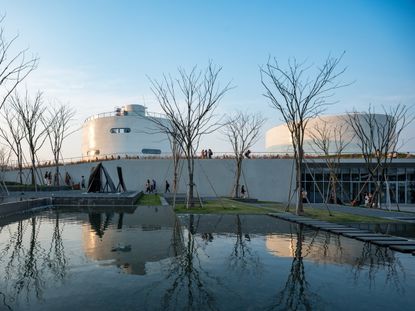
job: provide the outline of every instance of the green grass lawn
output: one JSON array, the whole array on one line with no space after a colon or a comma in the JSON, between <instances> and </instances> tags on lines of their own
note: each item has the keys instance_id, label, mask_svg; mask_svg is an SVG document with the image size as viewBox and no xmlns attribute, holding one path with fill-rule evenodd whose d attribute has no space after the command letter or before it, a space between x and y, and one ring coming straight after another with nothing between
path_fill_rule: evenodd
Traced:
<instances>
[{"instance_id":1,"label":"green grass lawn","mask_svg":"<svg viewBox=\"0 0 415 311\"><path fill-rule=\"evenodd\" d=\"M177 204L175 208L175 212L180 213L208 214L267 214L271 210L258 207L248 203L244 203L235 201L230 199L220 198L217 200L212 200L204 203L202 208L199 203L193 208L189 209L186 208L185 204Z\"/></svg>"},{"instance_id":2,"label":"green grass lawn","mask_svg":"<svg viewBox=\"0 0 415 311\"><path fill-rule=\"evenodd\" d=\"M360 223L389 223L392 221L386 219L375 217L370 217L351 214L348 213L336 212L331 211L331 217L327 210L325 210L304 206L304 212L305 212L303 216L324 221L332 222L337 223L351 223L355 222ZM284 212L286 208L286 205L278 204L267 204L268 209L277 212ZM295 214L295 207L290 207L289 212Z\"/></svg>"},{"instance_id":3,"label":"green grass lawn","mask_svg":"<svg viewBox=\"0 0 415 311\"><path fill-rule=\"evenodd\" d=\"M177 204L175 208L176 213L209 214L266 214L271 212L276 213L281 212L285 212L286 205L281 203L261 202L261 208L251 203L240 202L225 198L219 198L216 200L211 200L203 203L203 208L198 201L195 207L190 209L186 208L185 204ZM309 207L304 207L305 212L304 216L319 220L337 223L387 223L392 221L386 219L374 217L370 217L338 212L331 212L331 217L326 209L325 210ZM144 194L140 199L138 203L140 205L160 205L160 199L158 195ZM295 207L290 207L289 212L295 214Z\"/></svg>"},{"instance_id":4,"label":"green grass lawn","mask_svg":"<svg viewBox=\"0 0 415 311\"><path fill-rule=\"evenodd\" d=\"M155 194L143 194L137 202L137 205L156 206L161 205L161 203L159 195Z\"/></svg>"}]
</instances>

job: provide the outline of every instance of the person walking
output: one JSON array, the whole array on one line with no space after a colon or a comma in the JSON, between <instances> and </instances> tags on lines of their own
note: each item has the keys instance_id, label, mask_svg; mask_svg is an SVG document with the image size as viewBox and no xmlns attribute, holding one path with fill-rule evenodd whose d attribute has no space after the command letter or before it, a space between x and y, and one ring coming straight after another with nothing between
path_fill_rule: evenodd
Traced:
<instances>
[{"instance_id":1,"label":"person walking","mask_svg":"<svg viewBox=\"0 0 415 311\"><path fill-rule=\"evenodd\" d=\"M213 152L209 147L208 152L208 157L210 160L211 158L212 160Z\"/></svg>"},{"instance_id":2,"label":"person walking","mask_svg":"<svg viewBox=\"0 0 415 311\"><path fill-rule=\"evenodd\" d=\"M243 184L241 187L241 197L244 198L245 198L246 190L245 191L245 187Z\"/></svg>"},{"instance_id":3,"label":"person walking","mask_svg":"<svg viewBox=\"0 0 415 311\"><path fill-rule=\"evenodd\" d=\"M170 194L170 185L166 179L165 186L165 193L169 192Z\"/></svg>"},{"instance_id":4,"label":"person walking","mask_svg":"<svg viewBox=\"0 0 415 311\"><path fill-rule=\"evenodd\" d=\"M152 192L157 193L156 184L156 182L153 178L152 183Z\"/></svg>"},{"instance_id":5,"label":"person walking","mask_svg":"<svg viewBox=\"0 0 415 311\"><path fill-rule=\"evenodd\" d=\"M302 202L305 203L309 203L307 195L309 194L307 192L304 188L302 192L301 191L302 198Z\"/></svg>"},{"instance_id":6,"label":"person walking","mask_svg":"<svg viewBox=\"0 0 415 311\"><path fill-rule=\"evenodd\" d=\"M151 189L150 186L150 182L148 178L145 185L146 191L146 193L150 193Z\"/></svg>"},{"instance_id":7,"label":"person walking","mask_svg":"<svg viewBox=\"0 0 415 311\"><path fill-rule=\"evenodd\" d=\"M81 176L81 188L84 189L85 189L85 177L83 176Z\"/></svg>"}]
</instances>

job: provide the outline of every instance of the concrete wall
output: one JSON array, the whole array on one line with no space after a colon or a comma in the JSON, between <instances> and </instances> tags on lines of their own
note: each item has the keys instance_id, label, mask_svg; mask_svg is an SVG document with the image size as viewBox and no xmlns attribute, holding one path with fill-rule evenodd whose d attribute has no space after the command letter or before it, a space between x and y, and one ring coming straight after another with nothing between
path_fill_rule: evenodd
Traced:
<instances>
[{"instance_id":1,"label":"concrete wall","mask_svg":"<svg viewBox=\"0 0 415 311\"><path fill-rule=\"evenodd\" d=\"M52 205L52 200L49 198L41 198L37 199L32 199L23 201L11 202L0 204L0 217L12 215L17 213L26 212L34 208L40 207L44 207L50 205Z\"/></svg>"},{"instance_id":2,"label":"concrete wall","mask_svg":"<svg viewBox=\"0 0 415 311\"><path fill-rule=\"evenodd\" d=\"M250 197L264 200L284 202L288 200L289 187L293 163L290 159L249 159L243 161L243 175L241 181L246 187ZM144 191L146 179L156 179L158 191L163 193L165 180L168 180L172 187L173 165L170 159L122 159L120 160L104 161L103 166L107 169L116 185L119 183L116 171L117 166L122 167L125 182L128 190ZM230 196L234 182L235 160L211 159L195 160L195 181L197 190L201 196ZM87 182L91 168L95 166L97 162L67 165L61 168L62 177L67 171L75 183L79 183L83 174ZM188 181L186 164L183 160L179 188L179 192L185 193ZM5 181L18 181L17 171L5 172ZM40 168L39 176L43 176L46 171L54 171L53 167ZM24 179L29 182L29 170L24 170Z\"/></svg>"}]
</instances>

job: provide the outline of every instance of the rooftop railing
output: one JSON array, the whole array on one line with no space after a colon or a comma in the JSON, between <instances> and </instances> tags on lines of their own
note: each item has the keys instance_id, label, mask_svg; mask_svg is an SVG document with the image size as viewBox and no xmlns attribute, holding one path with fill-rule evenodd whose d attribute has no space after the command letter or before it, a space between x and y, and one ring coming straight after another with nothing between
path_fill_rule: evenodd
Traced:
<instances>
[{"instance_id":1,"label":"rooftop railing","mask_svg":"<svg viewBox=\"0 0 415 311\"><path fill-rule=\"evenodd\" d=\"M85 123L92 120L97 119L108 117L119 116L119 117L138 116L142 116L133 112L127 112L127 113L120 111L121 112L113 111L112 112L108 112L100 113L89 117L83 122ZM145 111L145 113L144 117L163 118L165 118L165 115L160 113L153 112L149 112Z\"/></svg>"},{"instance_id":2,"label":"rooftop railing","mask_svg":"<svg viewBox=\"0 0 415 311\"><path fill-rule=\"evenodd\" d=\"M59 162L59 165L66 165L82 163L116 160L145 159L172 159L172 152L164 153L156 155L147 154L147 155L128 153L115 153L102 155L66 158ZM292 159L294 158L292 154L280 152L252 152L250 155L250 159ZM235 159L235 154L232 152L215 152L211 159ZM394 158L403 159L415 159L415 153L397 153L396 156L392 155ZM53 160L42 160L37 163L38 167L52 167L56 165ZM320 154L305 154L304 158L309 160L318 159L327 159L327 156ZM351 153L349 154L343 154L340 159L362 159L362 154ZM14 160L7 165L2 169L9 170L14 170L18 168L16 161ZM31 163L27 162L22 164L24 169L31 167ZM208 159L203 157L202 157L200 153L194 155L196 159ZM181 155L181 159L185 159L185 157Z\"/></svg>"}]
</instances>

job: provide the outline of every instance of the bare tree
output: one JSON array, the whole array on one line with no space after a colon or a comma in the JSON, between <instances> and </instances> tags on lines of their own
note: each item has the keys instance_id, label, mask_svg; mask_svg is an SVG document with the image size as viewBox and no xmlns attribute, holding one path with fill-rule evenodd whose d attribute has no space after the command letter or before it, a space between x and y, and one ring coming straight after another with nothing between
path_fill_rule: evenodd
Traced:
<instances>
[{"instance_id":1,"label":"bare tree","mask_svg":"<svg viewBox=\"0 0 415 311\"><path fill-rule=\"evenodd\" d=\"M383 107L383 114L377 114L372 106L369 106L368 111L359 113L355 110L347 114L347 121L355 136L357 144L361 151L369 174L368 178L375 183L375 188L371 205L381 207L381 199L383 186L385 183L387 170L391 163L399 147L401 132L414 120L414 116L410 111L410 107L400 104L397 105L389 108Z\"/></svg>"},{"instance_id":2,"label":"bare tree","mask_svg":"<svg viewBox=\"0 0 415 311\"><path fill-rule=\"evenodd\" d=\"M172 153L173 167L173 208L175 208L176 202L177 193L178 189L179 177L180 161L182 153L182 144L179 143L179 139L180 139L177 134L177 130L173 130L172 136L168 134L170 133L166 133L169 138Z\"/></svg>"},{"instance_id":3,"label":"bare tree","mask_svg":"<svg viewBox=\"0 0 415 311\"><path fill-rule=\"evenodd\" d=\"M16 88L37 66L38 58L33 56L28 57L27 55L28 49L24 49L16 52L16 42L18 35L14 36L9 40L5 37L3 25L5 17L4 15L0 17L0 109L2 108L8 98Z\"/></svg>"},{"instance_id":4,"label":"bare tree","mask_svg":"<svg viewBox=\"0 0 415 311\"><path fill-rule=\"evenodd\" d=\"M310 67L306 67L303 63L298 63L295 59L288 62L288 69L282 68L275 58L273 60L269 59L267 64L260 69L261 77L261 82L265 89L265 97L269 98L271 104L282 116L290 132L292 141L296 171L296 189L297 195L296 214L303 214L302 193L302 178L304 152L303 148L304 136L308 121L322 113L330 103L328 100L333 94L334 90L346 85L336 81L337 79L346 69L336 70L342 58L343 54L337 58L328 57L322 67L318 68L313 78L306 75Z\"/></svg>"},{"instance_id":5,"label":"bare tree","mask_svg":"<svg viewBox=\"0 0 415 311\"><path fill-rule=\"evenodd\" d=\"M46 117L41 119L46 130L47 136L49 140L50 146L53 154L55 166L55 176L54 185L60 186L60 182L59 175L60 177L59 166L59 159L61 155L61 151L63 142L73 131L70 131L70 122L75 114L75 110L72 108L62 104L57 107L52 107Z\"/></svg>"},{"instance_id":6,"label":"bare tree","mask_svg":"<svg viewBox=\"0 0 415 311\"><path fill-rule=\"evenodd\" d=\"M165 122L155 121L161 128L179 143L186 159L188 172L189 181L187 195L187 208L194 207L194 163L195 153L200 141L200 137L209 134L218 129L218 122L214 122L214 112L218 104L230 87L229 83L222 87L218 85L218 78L222 68L209 63L205 70L198 70L196 66L189 72L179 68L179 77L174 79L170 76L164 75L162 82L149 78L152 90L165 115L169 122Z\"/></svg>"},{"instance_id":7,"label":"bare tree","mask_svg":"<svg viewBox=\"0 0 415 311\"><path fill-rule=\"evenodd\" d=\"M322 125L317 124L310 130L309 134L312 140L312 144L311 147L316 151L323 154L325 162L330 174L329 183L330 191L329 189L327 194L331 196L326 198L327 203L331 202L336 204L338 202L337 198L338 188L337 190L338 177L338 170L340 166L340 162L343 152L350 142L344 139L348 129L347 123L328 124L328 121L323 121Z\"/></svg>"},{"instance_id":8,"label":"bare tree","mask_svg":"<svg viewBox=\"0 0 415 311\"><path fill-rule=\"evenodd\" d=\"M6 142L10 149L16 157L18 170L19 170L19 181L21 185L23 182L22 176L23 174L23 152L22 145L25 135L21 118L19 114L12 110L6 105L3 113L3 117L5 121L6 125L6 129L0 127L0 137Z\"/></svg>"},{"instance_id":9,"label":"bare tree","mask_svg":"<svg viewBox=\"0 0 415 311\"><path fill-rule=\"evenodd\" d=\"M43 106L42 95L39 91L33 100L30 98L27 89L23 98L16 91L10 98L10 103L12 107L17 113L21 119L26 141L27 141L29 149L31 162L31 171L32 185L34 185L36 191L36 157L37 153L44 143L47 137L47 128L43 127L42 120L46 108Z\"/></svg>"},{"instance_id":10,"label":"bare tree","mask_svg":"<svg viewBox=\"0 0 415 311\"><path fill-rule=\"evenodd\" d=\"M7 187L5 183L5 178L4 174L7 169L9 168L10 162L11 151L9 148L1 147L0 150L0 192L5 192L8 196L9 194Z\"/></svg>"},{"instance_id":11,"label":"bare tree","mask_svg":"<svg viewBox=\"0 0 415 311\"><path fill-rule=\"evenodd\" d=\"M250 149L257 141L259 137L261 127L263 126L265 119L259 114L251 114L240 112L237 113L227 118L223 132L225 134L232 146L233 152L235 157L236 165L235 179L233 191L233 197L238 198L240 190L240 179L242 171L242 165L245 154L249 158Z\"/></svg>"}]
</instances>

